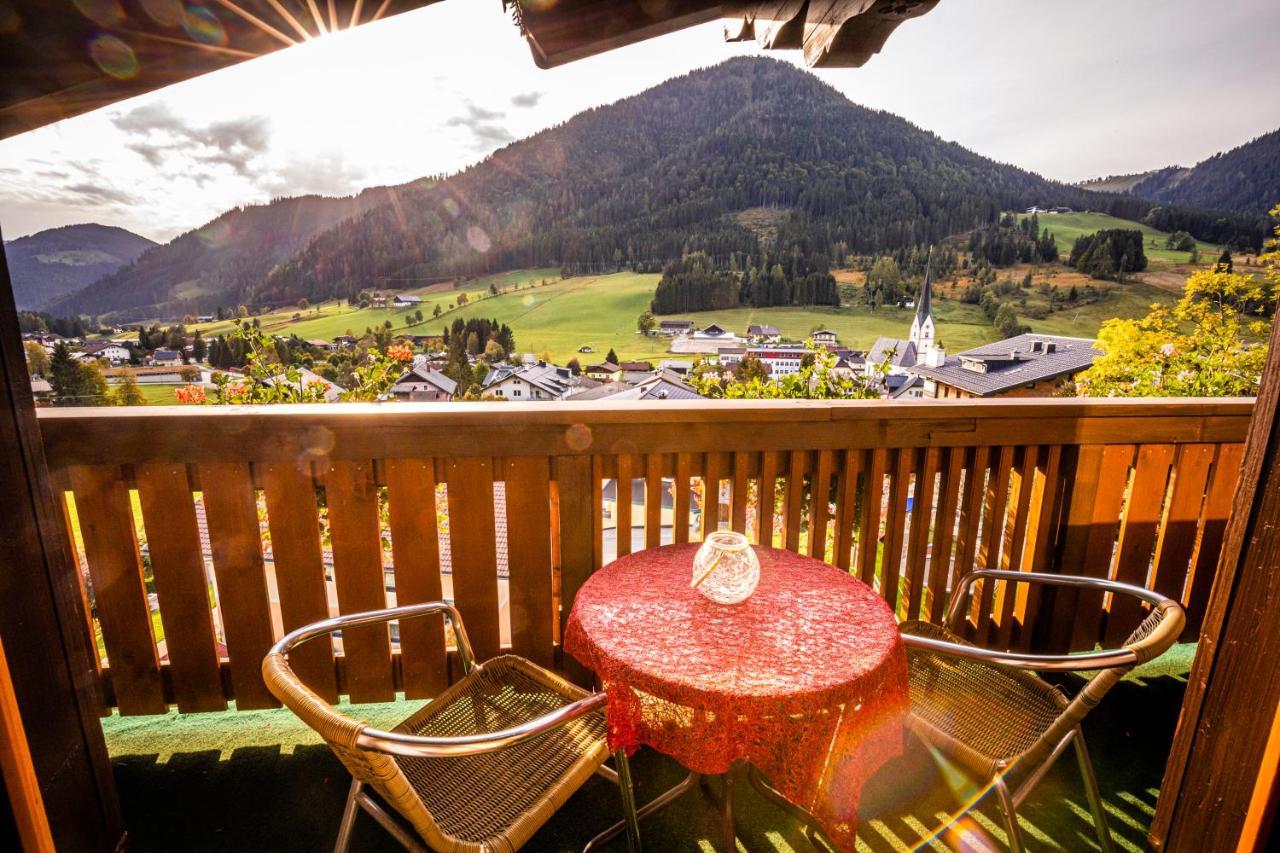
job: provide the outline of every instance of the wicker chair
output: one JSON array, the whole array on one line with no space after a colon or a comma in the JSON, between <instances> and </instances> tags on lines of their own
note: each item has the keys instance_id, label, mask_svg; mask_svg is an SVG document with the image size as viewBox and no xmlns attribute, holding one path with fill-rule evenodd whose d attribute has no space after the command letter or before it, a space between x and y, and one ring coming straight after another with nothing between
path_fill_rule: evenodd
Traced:
<instances>
[{"instance_id":1,"label":"wicker chair","mask_svg":"<svg viewBox=\"0 0 1280 853\"><path fill-rule=\"evenodd\" d=\"M518 850L594 772L620 783L628 819L628 841L632 841L634 799L624 755L615 773L602 765L608 756L603 715L604 694L591 694L522 658L507 655L476 664L460 615L451 605L436 602L343 616L319 622L290 633L272 648L263 663L264 680L273 694L322 736L353 777L335 849L339 853L347 849L358 808L370 814L408 850L425 850L419 839L437 853L483 853ZM453 629L465 676L390 732L380 731L336 711L301 682L288 665L287 653L301 643L342 629L443 612ZM385 811L384 803L398 812L411 829Z\"/></svg>"},{"instance_id":2,"label":"wicker chair","mask_svg":"<svg viewBox=\"0 0 1280 853\"><path fill-rule=\"evenodd\" d=\"M1123 676L1136 665L1159 656L1175 642L1185 622L1183 610L1176 602L1144 588L1100 579L1035 573L988 570L973 572L962 579L947 613L946 628L922 622L907 622L900 625L907 648L912 706L909 725L915 732L996 789L1013 851L1023 850L1016 809L1069 745L1074 747L1102 850L1113 850L1102 802L1081 729L1081 720ZM992 583L1029 583L1109 592L1114 596L1134 596L1153 607L1120 649L1069 655L1037 655L993 651L977 647L958 636L959 621L965 618L974 583L987 578ZM1097 671L1073 698L1036 676L1036 672ZM1012 793L1006 781L1013 772L1024 780Z\"/></svg>"}]
</instances>

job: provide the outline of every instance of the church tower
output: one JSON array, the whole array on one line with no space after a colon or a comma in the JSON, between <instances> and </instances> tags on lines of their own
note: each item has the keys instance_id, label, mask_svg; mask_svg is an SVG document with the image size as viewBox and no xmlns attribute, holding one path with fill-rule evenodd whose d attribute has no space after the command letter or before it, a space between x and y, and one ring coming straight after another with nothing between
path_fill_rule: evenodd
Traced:
<instances>
[{"instance_id":1,"label":"church tower","mask_svg":"<svg viewBox=\"0 0 1280 853\"><path fill-rule=\"evenodd\" d=\"M909 340L915 345L918 359L923 360L925 355L932 351L935 347L936 330L931 304L931 263L932 249L928 260L926 270L919 296L916 302L916 313L911 327Z\"/></svg>"}]
</instances>

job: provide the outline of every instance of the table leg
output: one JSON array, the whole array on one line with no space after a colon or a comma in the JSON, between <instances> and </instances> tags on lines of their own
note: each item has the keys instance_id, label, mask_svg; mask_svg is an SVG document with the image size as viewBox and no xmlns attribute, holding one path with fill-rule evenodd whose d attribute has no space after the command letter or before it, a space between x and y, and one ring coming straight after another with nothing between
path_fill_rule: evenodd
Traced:
<instances>
[{"instance_id":1,"label":"table leg","mask_svg":"<svg viewBox=\"0 0 1280 853\"><path fill-rule=\"evenodd\" d=\"M660 810L681 796L697 786L700 776L691 772L688 776L676 785L656 797L651 801L635 810L636 819L643 819ZM624 833L628 828L628 820L624 819L606 829L590 841L583 849L583 853L591 853L607 842ZM617 783L622 786L622 764L620 762ZM632 787L631 803L635 806L634 788ZM629 765L626 777L630 780ZM624 795L624 811L626 807L625 793Z\"/></svg>"},{"instance_id":2,"label":"table leg","mask_svg":"<svg viewBox=\"0 0 1280 853\"><path fill-rule=\"evenodd\" d=\"M623 821L629 853L639 853L641 847L634 787L629 766L629 760L625 750L619 749L614 755L622 801L624 817Z\"/></svg>"}]
</instances>

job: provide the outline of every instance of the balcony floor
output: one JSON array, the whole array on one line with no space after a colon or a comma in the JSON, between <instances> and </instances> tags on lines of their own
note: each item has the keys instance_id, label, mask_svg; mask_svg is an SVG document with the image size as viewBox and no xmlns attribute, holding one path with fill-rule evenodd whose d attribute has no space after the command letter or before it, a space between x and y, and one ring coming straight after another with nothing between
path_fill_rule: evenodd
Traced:
<instances>
[{"instance_id":1,"label":"balcony floor","mask_svg":"<svg viewBox=\"0 0 1280 853\"><path fill-rule=\"evenodd\" d=\"M350 778L325 746L286 710L105 719L104 724L133 851L311 851L331 849ZM1185 644L1129 675L1086 721L1085 731L1118 847L1142 850L1195 647ZM976 784L942 766L922 745L912 740L906 757L882 771L864 791L859 849L898 850L912 848L946 816L980 793ZM1020 811L1024 837L1030 849L1097 849L1075 762L1069 756L1055 767ZM596 777L524 849L532 851L579 851L590 837L620 816L616 788ZM716 814L706 796L688 795L643 823L642 832L647 850L715 850ZM745 786L738 796L740 851L812 851L793 820ZM633 764L642 803L679 780L684 772L672 760L643 750ZM1004 841L999 812L992 797L985 797L959 825ZM351 847L356 852L400 849L369 817L359 818ZM389 725L408 715L417 702L361 707L370 723Z\"/></svg>"}]
</instances>

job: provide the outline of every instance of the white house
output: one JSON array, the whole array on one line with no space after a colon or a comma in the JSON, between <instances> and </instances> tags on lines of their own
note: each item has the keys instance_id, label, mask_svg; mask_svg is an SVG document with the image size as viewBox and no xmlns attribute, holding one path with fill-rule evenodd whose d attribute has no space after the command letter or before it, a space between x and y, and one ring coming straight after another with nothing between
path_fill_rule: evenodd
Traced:
<instances>
[{"instance_id":1,"label":"white house","mask_svg":"<svg viewBox=\"0 0 1280 853\"><path fill-rule=\"evenodd\" d=\"M718 324L713 323L701 329L695 329L689 333L680 335L673 340L671 346L671 352L679 354L691 354L695 353L714 354L718 353L721 348L739 346L746 343L745 339L733 334Z\"/></svg>"},{"instance_id":2,"label":"white house","mask_svg":"<svg viewBox=\"0 0 1280 853\"><path fill-rule=\"evenodd\" d=\"M394 307L416 307L420 306L422 301L420 296L408 294L396 294L393 301Z\"/></svg>"},{"instance_id":3,"label":"white house","mask_svg":"<svg viewBox=\"0 0 1280 853\"><path fill-rule=\"evenodd\" d=\"M120 365L128 362L131 354L128 348L113 342L89 342L83 345L82 350L86 356L99 359L106 359L113 365Z\"/></svg>"},{"instance_id":4,"label":"white house","mask_svg":"<svg viewBox=\"0 0 1280 853\"><path fill-rule=\"evenodd\" d=\"M794 374L800 372L802 359L807 355L813 355L815 351L799 345L793 346L757 347L741 347L725 348L719 351L720 363L725 366L734 366L749 356L759 360L770 370L770 375L775 377Z\"/></svg>"},{"instance_id":5,"label":"white house","mask_svg":"<svg viewBox=\"0 0 1280 853\"><path fill-rule=\"evenodd\" d=\"M456 382L441 372L424 364L416 366L397 380L392 387L392 393L399 399L415 402L449 402L456 392Z\"/></svg>"},{"instance_id":6,"label":"white house","mask_svg":"<svg viewBox=\"0 0 1280 853\"><path fill-rule=\"evenodd\" d=\"M488 399L497 398L519 402L561 400L568 396L579 383L579 377L575 376L569 368L543 362L537 362L511 370L491 370L485 381L485 386L481 396Z\"/></svg>"},{"instance_id":7,"label":"white house","mask_svg":"<svg viewBox=\"0 0 1280 853\"><path fill-rule=\"evenodd\" d=\"M817 346L834 346L838 345L838 336L836 332L828 329L821 329L811 333L810 337Z\"/></svg>"}]
</instances>

